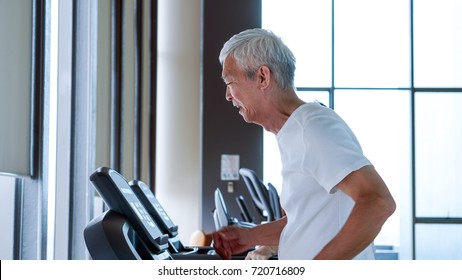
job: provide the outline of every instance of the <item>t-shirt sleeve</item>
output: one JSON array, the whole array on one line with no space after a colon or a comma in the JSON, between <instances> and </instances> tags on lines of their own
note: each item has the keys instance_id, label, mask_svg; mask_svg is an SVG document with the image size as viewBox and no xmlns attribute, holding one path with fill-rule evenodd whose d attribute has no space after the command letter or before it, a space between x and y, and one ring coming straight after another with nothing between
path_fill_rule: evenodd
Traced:
<instances>
[{"instance_id":1,"label":"t-shirt sleeve","mask_svg":"<svg viewBox=\"0 0 462 280\"><path fill-rule=\"evenodd\" d=\"M304 136L305 153L303 165L307 172L311 172L313 176L318 182L327 192L332 193L336 191L335 186L344 179L347 175L356 170L371 163L364 155L358 140L346 123L337 115L332 112L332 114L328 114L317 117L309 121L305 127Z\"/></svg>"}]
</instances>

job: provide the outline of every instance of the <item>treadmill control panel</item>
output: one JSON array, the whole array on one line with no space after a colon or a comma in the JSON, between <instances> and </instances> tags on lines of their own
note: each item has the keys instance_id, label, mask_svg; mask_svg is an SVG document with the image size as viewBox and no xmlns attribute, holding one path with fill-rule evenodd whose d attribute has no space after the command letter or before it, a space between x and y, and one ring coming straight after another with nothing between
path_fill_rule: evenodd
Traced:
<instances>
[{"instance_id":1,"label":"treadmill control panel","mask_svg":"<svg viewBox=\"0 0 462 280\"><path fill-rule=\"evenodd\" d=\"M154 218L156 222L160 228L164 232L168 232L170 237L175 237L178 233L178 226L173 223L173 222L157 199L147 185L141 181L133 180L129 184L132 189L144 205L147 210Z\"/></svg>"},{"instance_id":2,"label":"treadmill control panel","mask_svg":"<svg viewBox=\"0 0 462 280\"><path fill-rule=\"evenodd\" d=\"M168 248L168 235L162 233L155 222L151 217L146 209L135 194L123 176L114 170L106 167L103 167L96 170L89 178L110 209L127 217L127 218L143 240L152 246L159 252Z\"/></svg>"}]
</instances>

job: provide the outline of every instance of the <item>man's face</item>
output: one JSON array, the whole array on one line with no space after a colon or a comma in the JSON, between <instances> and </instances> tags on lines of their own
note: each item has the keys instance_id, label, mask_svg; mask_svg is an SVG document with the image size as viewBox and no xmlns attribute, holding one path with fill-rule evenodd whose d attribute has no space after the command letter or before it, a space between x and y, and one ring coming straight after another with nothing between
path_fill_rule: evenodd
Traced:
<instances>
[{"instance_id":1,"label":"man's face","mask_svg":"<svg viewBox=\"0 0 462 280\"><path fill-rule=\"evenodd\" d=\"M246 122L256 122L258 105L257 82L248 78L245 72L241 69L239 67L232 56L228 56L224 62L223 65L222 77L226 85L226 100L232 102L235 107L239 109L239 113L241 114Z\"/></svg>"}]
</instances>

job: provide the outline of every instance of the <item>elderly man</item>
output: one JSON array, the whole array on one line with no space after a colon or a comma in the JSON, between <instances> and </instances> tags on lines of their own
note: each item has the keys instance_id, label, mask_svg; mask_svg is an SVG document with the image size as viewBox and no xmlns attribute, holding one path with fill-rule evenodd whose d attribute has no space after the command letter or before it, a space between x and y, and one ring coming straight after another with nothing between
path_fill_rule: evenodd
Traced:
<instances>
[{"instance_id":1,"label":"elderly man","mask_svg":"<svg viewBox=\"0 0 462 280\"><path fill-rule=\"evenodd\" d=\"M281 196L281 202L286 214L285 218L248 229L233 226L224 228L213 234L215 250L224 258L228 259L234 254L241 253L257 245L278 247L278 259L374 259L373 241L389 216L394 212L396 205L386 185L369 160L364 156L358 140L345 122L332 110L317 102L306 103L297 97L294 86L295 59L291 51L278 36L268 30L252 29L239 33L226 42L218 58L223 66L222 77L226 85L226 99L232 103L246 122L258 124L276 136L281 154L283 182Z\"/></svg>"}]
</instances>

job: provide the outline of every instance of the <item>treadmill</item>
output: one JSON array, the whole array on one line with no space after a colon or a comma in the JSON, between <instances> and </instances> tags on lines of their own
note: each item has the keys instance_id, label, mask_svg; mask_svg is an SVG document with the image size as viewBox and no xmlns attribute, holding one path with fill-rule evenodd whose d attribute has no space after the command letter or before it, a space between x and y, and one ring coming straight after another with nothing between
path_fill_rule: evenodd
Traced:
<instances>
[{"instance_id":1,"label":"treadmill","mask_svg":"<svg viewBox=\"0 0 462 280\"><path fill-rule=\"evenodd\" d=\"M162 233L157 225L149 215L122 175L110 168L102 167L97 170L90 176L90 180L107 205L109 209L101 215L93 219L86 227L84 231L84 239L88 250L92 259L103 260L115 260L119 259L130 260L144 259L155 260L168 260L173 258L168 250L168 235Z\"/></svg>"},{"instance_id":2,"label":"treadmill","mask_svg":"<svg viewBox=\"0 0 462 280\"><path fill-rule=\"evenodd\" d=\"M173 259L221 259L215 252L212 246L184 246L178 235L178 225L176 225L168 215L160 203L147 185L143 182L139 180L133 180L128 183L132 189L153 219L155 220L160 230L164 233L168 235L169 251Z\"/></svg>"},{"instance_id":3,"label":"treadmill","mask_svg":"<svg viewBox=\"0 0 462 280\"><path fill-rule=\"evenodd\" d=\"M185 247L178 238L178 226L174 224L146 184L141 181L135 180L128 183L123 176L113 169L106 167L100 167L90 176L90 180L110 209L92 220L84 230L84 237L86 245L92 259L105 260L114 260L118 259L129 260L164 260L187 259L221 259L210 246L200 247Z\"/></svg>"}]
</instances>

